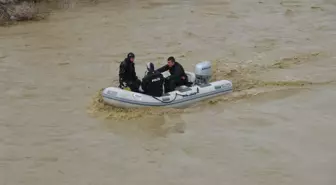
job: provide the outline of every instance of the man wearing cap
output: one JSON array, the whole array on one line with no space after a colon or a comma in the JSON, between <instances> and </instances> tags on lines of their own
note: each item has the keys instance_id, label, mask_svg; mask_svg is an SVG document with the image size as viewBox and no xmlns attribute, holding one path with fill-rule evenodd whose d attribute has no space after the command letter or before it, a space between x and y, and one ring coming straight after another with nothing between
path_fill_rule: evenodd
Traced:
<instances>
[{"instance_id":1,"label":"man wearing cap","mask_svg":"<svg viewBox=\"0 0 336 185\"><path fill-rule=\"evenodd\" d=\"M119 86L120 88L124 88L128 87L132 90L130 91L138 92L139 87L141 83L136 74L134 64L135 55L131 52L129 54L128 52L127 58L123 59L125 60L121 62L119 69L119 81L120 85Z\"/></svg>"},{"instance_id":2,"label":"man wearing cap","mask_svg":"<svg viewBox=\"0 0 336 185\"><path fill-rule=\"evenodd\" d=\"M154 70L154 64L150 62L148 63L147 64L147 70L145 76L142 80L142 82L141 86L144 93L145 94L158 97L163 95L163 90L164 79L163 75L161 73Z\"/></svg>"}]
</instances>

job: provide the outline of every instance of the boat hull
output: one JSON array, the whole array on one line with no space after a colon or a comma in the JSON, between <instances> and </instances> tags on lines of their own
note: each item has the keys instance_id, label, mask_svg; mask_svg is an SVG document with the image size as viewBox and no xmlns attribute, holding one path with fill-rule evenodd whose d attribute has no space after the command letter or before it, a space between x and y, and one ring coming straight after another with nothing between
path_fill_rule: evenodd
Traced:
<instances>
[{"instance_id":1,"label":"boat hull","mask_svg":"<svg viewBox=\"0 0 336 185\"><path fill-rule=\"evenodd\" d=\"M160 97L155 97L139 93L124 90L119 88L113 87L109 87L104 89L102 93L103 99L106 104L112 105L116 107L129 108L154 107L162 107L181 108L185 108L191 105L201 101L232 92L232 83L227 80L222 80L220 81L212 82L208 84L204 85L197 85L190 87L181 87L176 90L171 92L170 93Z\"/></svg>"}]
</instances>

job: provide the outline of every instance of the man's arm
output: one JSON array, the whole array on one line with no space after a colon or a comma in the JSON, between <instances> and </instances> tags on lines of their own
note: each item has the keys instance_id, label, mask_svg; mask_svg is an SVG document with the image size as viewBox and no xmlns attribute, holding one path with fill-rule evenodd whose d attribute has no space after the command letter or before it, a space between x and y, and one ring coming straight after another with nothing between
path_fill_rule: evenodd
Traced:
<instances>
[{"instance_id":1,"label":"man's arm","mask_svg":"<svg viewBox=\"0 0 336 185\"><path fill-rule=\"evenodd\" d=\"M132 64L129 65L133 65L130 67L134 68L132 70L132 74L131 75L133 76L131 76L134 81L138 80L138 76L137 78L135 67L133 62Z\"/></svg>"},{"instance_id":2,"label":"man's arm","mask_svg":"<svg viewBox=\"0 0 336 185\"><path fill-rule=\"evenodd\" d=\"M174 74L172 74L168 77L171 79L177 80L181 80L181 76L182 77L184 73L183 72L183 68L182 70L181 66L175 66Z\"/></svg>"},{"instance_id":3,"label":"man's arm","mask_svg":"<svg viewBox=\"0 0 336 185\"><path fill-rule=\"evenodd\" d=\"M122 62L119 67L119 81L120 83L124 80L126 71L125 67L123 62Z\"/></svg>"},{"instance_id":4,"label":"man's arm","mask_svg":"<svg viewBox=\"0 0 336 185\"><path fill-rule=\"evenodd\" d=\"M134 71L132 75L134 80L138 80L138 78L135 71Z\"/></svg>"},{"instance_id":5,"label":"man's arm","mask_svg":"<svg viewBox=\"0 0 336 185\"><path fill-rule=\"evenodd\" d=\"M157 71L161 73L166 71L169 70L169 66L167 65L165 65L160 68L155 71Z\"/></svg>"}]
</instances>

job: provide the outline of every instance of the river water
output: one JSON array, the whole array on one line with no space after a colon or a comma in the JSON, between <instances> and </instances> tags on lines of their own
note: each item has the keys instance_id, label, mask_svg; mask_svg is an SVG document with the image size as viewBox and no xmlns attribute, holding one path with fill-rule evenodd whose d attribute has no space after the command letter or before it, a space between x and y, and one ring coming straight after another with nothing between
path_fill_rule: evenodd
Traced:
<instances>
[{"instance_id":1,"label":"river water","mask_svg":"<svg viewBox=\"0 0 336 185\"><path fill-rule=\"evenodd\" d=\"M336 185L336 86L333 82L336 78L336 55L334 51L336 44L336 3L332 0L206 0L185 0L131 1L106 1L93 4L79 3L67 10L55 11L49 19L38 22L21 23L14 26L0 27L0 185L58 185L62 184L95 185L125 184L168 185L226 184L253 185ZM97 95L102 88L116 84L119 63L130 50L136 54L136 67L139 77L143 74L146 62L150 61L158 66L164 63L171 54L191 72L195 64L204 60L211 60L216 69L214 75L215 79L228 79L233 81L235 92L230 95L203 102L184 110L147 109L143 110L124 110L103 106Z\"/></svg>"}]
</instances>

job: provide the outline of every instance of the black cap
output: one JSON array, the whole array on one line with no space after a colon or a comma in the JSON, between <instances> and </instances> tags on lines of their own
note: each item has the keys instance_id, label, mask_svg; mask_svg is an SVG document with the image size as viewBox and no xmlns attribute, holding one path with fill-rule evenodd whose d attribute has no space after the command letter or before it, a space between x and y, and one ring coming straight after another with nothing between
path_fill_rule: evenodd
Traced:
<instances>
[{"instance_id":1,"label":"black cap","mask_svg":"<svg viewBox=\"0 0 336 185\"><path fill-rule=\"evenodd\" d=\"M130 52L129 54L128 52L127 58L131 59L129 58L135 58L135 57L134 53Z\"/></svg>"}]
</instances>

